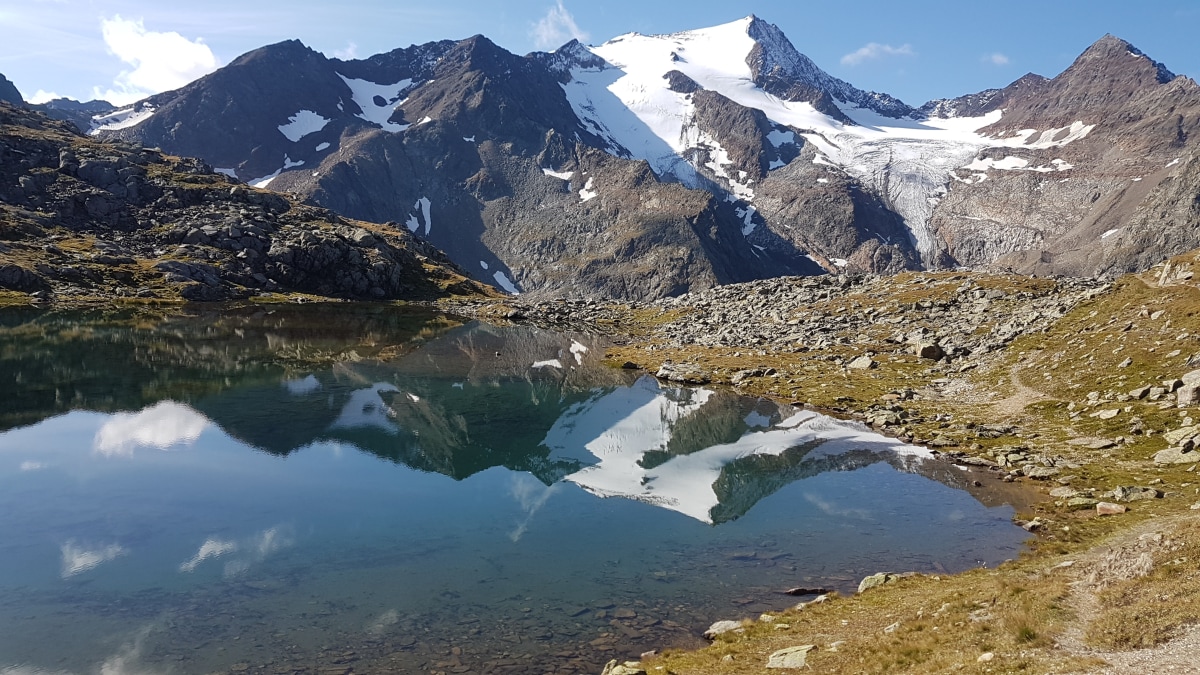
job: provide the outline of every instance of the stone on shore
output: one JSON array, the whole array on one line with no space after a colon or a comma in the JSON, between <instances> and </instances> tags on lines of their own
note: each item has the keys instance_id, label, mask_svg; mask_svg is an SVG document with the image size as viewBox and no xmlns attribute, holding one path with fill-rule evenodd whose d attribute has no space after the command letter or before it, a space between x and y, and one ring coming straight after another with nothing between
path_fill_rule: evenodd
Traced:
<instances>
[{"instance_id":1,"label":"stone on shore","mask_svg":"<svg viewBox=\"0 0 1200 675\"><path fill-rule=\"evenodd\" d=\"M725 633L737 631L744 631L743 624L739 621L724 620L713 623L704 633L704 637L711 640L720 635Z\"/></svg>"},{"instance_id":2,"label":"stone on shore","mask_svg":"<svg viewBox=\"0 0 1200 675\"><path fill-rule=\"evenodd\" d=\"M894 582L900 578L899 575L888 573L879 573L865 577L858 586L858 592L861 593L868 589Z\"/></svg>"},{"instance_id":3,"label":"stone on shore","mask_svg":"<svg viewBox=\"0 0 1200 675\"><path fill-rule=\"evenodd\" d=\"M767 662L766 667L773 669L797 669L806 667L806 659L809 652L815 650L816 646L811 644L791 647L779 650L770 655Z\"/></svg>"},{"instance_id":4,"label":"stone on shore","mask_svg":"<svg viewBox=\"0 0 1200 675\"><path fill-rule=\"evenodd\" d=\"M621 663L614 659L608 662L602 672L602 675L646 675L646 671L641 666L640 662L632 661Z\"/></svg>"}]
</instances>

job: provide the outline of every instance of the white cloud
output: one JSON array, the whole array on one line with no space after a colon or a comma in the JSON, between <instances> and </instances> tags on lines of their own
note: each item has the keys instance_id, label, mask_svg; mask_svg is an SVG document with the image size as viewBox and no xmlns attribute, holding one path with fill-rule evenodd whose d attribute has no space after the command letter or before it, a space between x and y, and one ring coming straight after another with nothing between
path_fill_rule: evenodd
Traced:
<instances>
[{"instance_id":1,"label":"white cloud","mask_svg":"<svg viewBox=\"0 0 1200 675\"><path fill-rule=\"evenodd\" d=\"M1010 63L1010 59L1003 53L996 52L994 53L988 54L983 57L984 62L999 66L1003 66Z\"/></svg>"},{"instance_id":2,"label":"white cloud","mask_svg":"<svg viewBox=\"0 0 1200 675\"><path fill-rule=\"evenodd\" d=\"M29 103L34 104L41 104L59 98L63 98L60 94L53 92L48 92L39 88L32 96L25 96L25 100Z\"/></svg>"},{"instance_id":3,"label":"white cloud","mask_svg":"<svg viewBox=\"0 0 1200 675\"><path fill-rule=\"evenodd\" d=\"M333 51L333 56L338 59L343 60L353 60L358 58L358 45L351 40L344 49L337 49Z\"/></svg>"},{"instance_id":4,"label":"white cloud","mask_svg":"<svg viewBox=\"0 0 1200 675\"><path fill-rule=\"evenodd\" d=\"M175 32L159 32L147 30L141 19L131 21L115 14L111 19L101 19L101 32L108 52L130 66L132 70L123 70L113 81L113 86L102 92L99 87L94 88L93 95L117 105L124 105L156 93L178 88L216 69L219 64L211 49L200 38L190 40Z\"/></svg>"},{"instance_id":5,"label":"white cloud","mask_svg":"<svg viewBox=\"0 0 1200 675\"><path fill-rule=\"evenodd\" d=\"M841 64L848 66L855 66L869 60L873 60L885 57L898 56L914 56L915 54L910 44L904 44L898 47L872 42L851 53L847 54L841 58Z\"/></svg>"},{"instance_id":6,"label":"white cloud","mask_svg":"<svg viewBox=\"0 0 1200 675\"><path fill-rule=\"evenodd\" d=\"M565 9L562 0L557 0L555 5L548 10L545 16L538 21L532 28L532 35L538 49L557 48L573 38L585 43L589 40L589 34L579 28L571 14Z\"/></svg>"}]
</instances>

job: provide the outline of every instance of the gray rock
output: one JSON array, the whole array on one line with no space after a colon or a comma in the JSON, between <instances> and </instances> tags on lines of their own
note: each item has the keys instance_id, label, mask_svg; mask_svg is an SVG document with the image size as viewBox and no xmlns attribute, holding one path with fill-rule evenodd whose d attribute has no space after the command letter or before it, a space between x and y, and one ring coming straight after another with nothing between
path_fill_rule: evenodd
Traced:
<instances>
[{"instance_id":1,"label":"gray rock","mask_svg":"<svg viewBox=\"0 0 1200 675\"><path fill-rule=\"evenodd\" d=\"M765 667L772 669L798 669L806 667L806 662L807 654L816 649L816 646L811 644L791 647L779 650L770 655Z\"/></svg>"},{"instance_id":2,"label":"gray rock","mask_svg":"<svg viewBox=\"0 0 1200 675\"><path fill-rule=\"evenodd\" d=\"M1090 509L1094 507L1099 503L1098 500L1086 497L1078 496L1067 500L1066 505L1069 510L1081 510Z\"/></svg>"},{"instance_id":3,"label":"gray rock","mask_svg":"<svg viewBox=\"0 0 1200 675\"><path fill-rule=\"evenodd\" d=\"M1200 370L1194 370L1180 377L1181 383L1176 392L1177 399L1177 403L1182 406L1196 405L1200 403Z\"/></svg>"},{"instance_id":4,"label":"gray rock","mask_svg":"<svg viewBox=\"0 0 1200 675\"><path fill-rule=\"evenodd\" d=\"M603 670L601 675L646 675L646 672L639 662L631 661L620 663L615 659L608 662Z\"/></svg>"},{"instance_id":5,"label":"gray rock","mask_svg":"<svg viewBox=\"0 0 1200 675\"><path fill-rule=\"evenodd\" d=\"M914 353L921 358L935 360L940 360L945 356L945 352L941 346L933 342L921 342L914 346Z\"/></svg>"},{"instance_id":6,"label":"gray rock","mask_svg":"<svg viewBox=\"0 0 1200 675\"><path fill-rule=\"evenodd\" d=\"M1153 460L1155 464L1160 465L1186 464L1200 462L1200 453L1192 451L1184 451L1183 448L1169 448L1155 454Z\"/></svg>"},{"instance_id":7,"label":"gray rock","mask_svg":"<svg viewBox=\"0 0 1200 675\"><path fill-rule=\"evenodd\" d=\"M743 625L740 621L722 620L714 623L703 633L704 637L711 640L720 635L725 633L737 631L744 631Z\"/></svg>"},{"instance_id":8,"label":"gray rock","mask_svg":"<svg viewBox=\"0 0 1200 675\"><path fill-rule=\"evenodd\" d=\"M900 576L892 573L877 573L866 577L861 581L858 587L858 592L861 593L869 589L887 584L892 583L900 579Z\"/></svg>"},{"instance_id":9,"label":"gray rock","mask_svg":"<svg viewBox=\"0 0 1200 675\"><path fill-rule=\"evenodd\" d=\"M1128 502L1157 499L1162 497L1162 493L1156 489L1152 488L1133 486L1120 486L1106 494L1116 502Z\"/></svg>"},{"instance_id":10,"label":"gray rock","mask_svg":"<svg viewBox=\"0 0 1200 675\"><path fill-rule=\"evenodd\" d=\"M1044 480L1051 478L1060 474L1061 473L1060 469L1053 467L1048 467L1036 466L1024 470L1025 475L1031 479Z\"/></svg>"},{"instance_id":11,"label":"gray rock","mask_svg":"<svg viewBox=\"0 0 1200 675\"><path fill-rule=\"evenodd\" d=\"M1170 431L1164 433L1163 437L1166 442L1172 445L1180 444L1189 439L1200 435L1200 425L1189 425Z\"/></svg>"},{"instance_id":12,"label":"gray rock","mask_svg":"<svg viewBox=\"0 0 1200 675\"><path fill-rule=\"evenodd\" d=\"M711 380L710 375L697 366L692 364L674 364L664 363L656 373L657 378L679 383L688 384L708 384Z\"/></svg>"},{"instance_id":13,"label":"gray rock","mask_svg":"<svg viewBox=\"0 0 1200 675\"><path fill-rule=\"evenodd\" d=\"M849 363L846 367L853 369L862 369L864 370L873 368L879 365L870 356L864 355L856 358Z\"/></svg>"}]
</instances>

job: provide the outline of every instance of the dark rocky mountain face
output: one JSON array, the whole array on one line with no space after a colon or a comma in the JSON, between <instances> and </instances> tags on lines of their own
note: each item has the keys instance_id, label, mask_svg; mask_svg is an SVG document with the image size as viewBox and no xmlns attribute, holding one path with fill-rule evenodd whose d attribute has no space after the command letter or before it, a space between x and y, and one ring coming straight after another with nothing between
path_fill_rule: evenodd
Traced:
<instances>
[{"instance_id":1,"label":"dark rocky mountain face","mask_svg":"<svg viewBox=\"0 0 1200 675\"><path fill-rule=\"evenodd\" d=\"M404 230L348 220L325 209L297 204L279 195L247 187L224 175L215 174L200 160L175 157L130 144L98 142L78 134L68 123L52 120L36 112L0 103L0 292L28 292L40 298L135 297L153 299L223 300L284 293L300 293L339 298L428 300L451 295L484 295L483 288L465 279L441 253Z\"/></svg>"},{"instance_id":2,"label":"dark rocky mountain face","mask_svg":"<svg viewBox=\"0 0 1200 675\"><path fill-rule=\"evenodd\" d=\"M865 92L824 72L796 49L777 27L749 16L733 24L665 36L625 35L595 48L572 42L553 52L515 56L483 38L434 42L348 62L327 58L294 41L264 47L187 86L106 116L97 133L199 157L244 181L283 190L349 217L391 222L440 248L478 280L535 294L651 298L761 277L841 271L888 272L925 267L1013 267L1037 273L1097 274L1137 268L1150 260L1196 244L1187 198L1200 108L1197 87L1116 38L1105 36L1055 79L1030 74L1005 87L913 108L886 94ZM1169 235L1137 234L1134 227L1170 229Z\"/></svg>"},{"instance_id":3,"label":"dark rocky mountain face","mask_svg":"<svg viewBox=\"0 0 1200 675\"><path fill-rule=\"evenodd\" d=\"M0 102L6 102L17 105L24 104L23 98L16 86L2 74L0 74Z\"/></svg>"}]
</instances>

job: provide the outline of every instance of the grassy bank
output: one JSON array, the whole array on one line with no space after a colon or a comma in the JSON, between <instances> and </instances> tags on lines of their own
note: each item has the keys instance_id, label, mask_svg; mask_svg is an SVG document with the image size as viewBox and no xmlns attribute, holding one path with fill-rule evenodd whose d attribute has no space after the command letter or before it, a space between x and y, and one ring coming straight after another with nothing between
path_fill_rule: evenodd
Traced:
<instances>
[{"instance_id":1,"label":"grassy bank","mask_svg":"<svg viewBox=\"0 0 1200 675\"><path fill-rule=\"evenodd\" d=\"M744 630L719 636L710 648L693 652L668 652L641 663L648 673L761 673L771 653L790 646L813 645L806 662L815 673L1038 672L1125 672L1133 649L1158 649L1140 656L1171 664L1170 642L1200 622L1200 509L1200 479L1195 462L1159 467L1151 458L1169 445L1162 435L1200 419L1200 408L1179 407L1168 390L1173 380L1200 366L1200 289L1190 280L1198 256L1189 253L1140 276L1125 276L1102 294L1077 306L1044 330L1022 335L1002 350L977 358L934 364L870 336L822 350L774 351L757 346L707 347L675 344L643 315L628 319L637 336L608 355L614 363L630 361L653 371L665 362L699 364L715 383L729 383L740 370L773 368L772 376L746 379L736 386L744 393L807 403L874 422L881 431L1004 464L1009 456L1047 458L1056 468L1041 481L1018 476L1046 495L1020 521L1036 520L1030 551L1003 567L951 576L909 576L851 597L834 597L774 616L722 617L746 620ZM1124 513L1100 516L1092 500L1116 502L1110 491L1121 486L1138 487L1159 498L1123 503ZM914 290L905 286L905 303L933 300L941 290L933 283ZM875 354L876 366L859 371L845 367L848 361L865 352ZM999 276L985 281L1012 296L1020 290ZM898 412L899 423L879 424L880 411ZM873 301L865 296L850 299L860 308ZM894 298L876 298L883 310Z\"/></svg>"}]
</instances>

